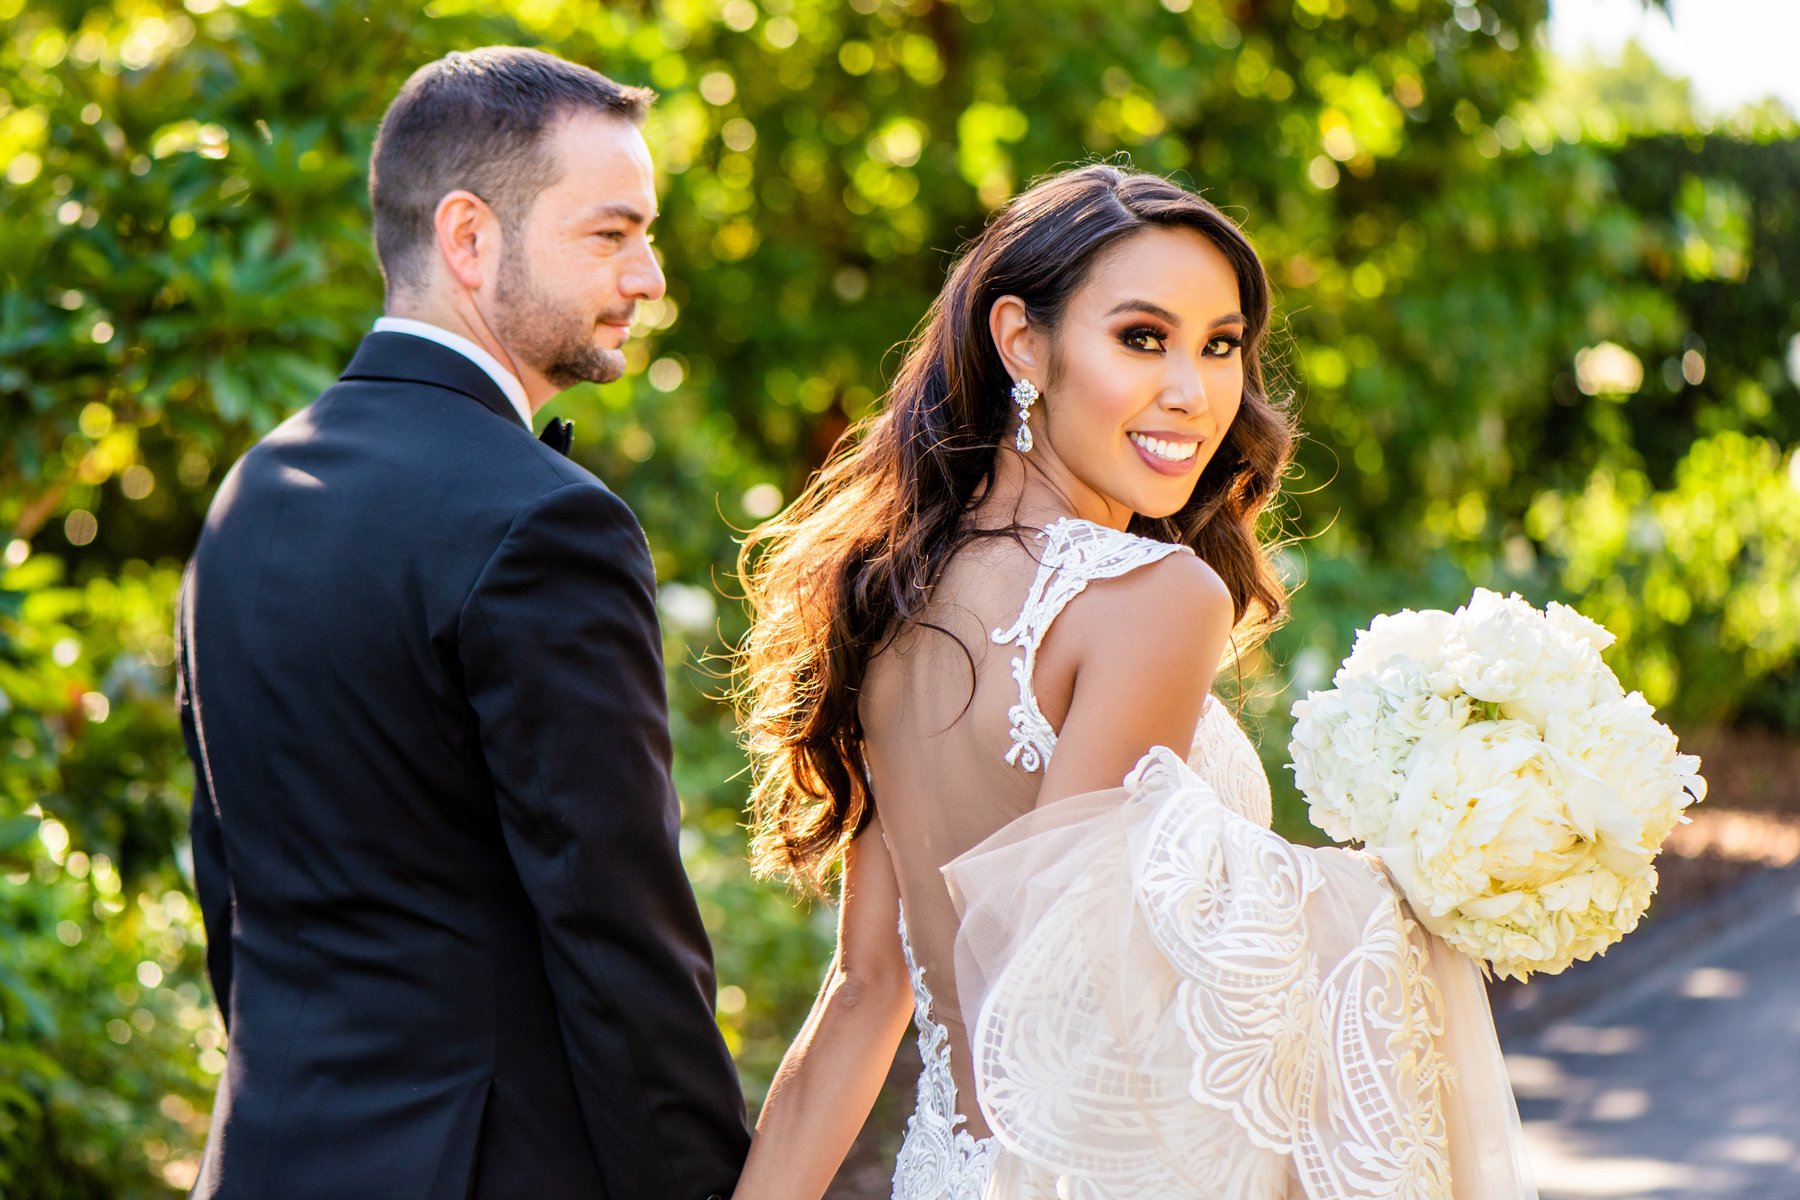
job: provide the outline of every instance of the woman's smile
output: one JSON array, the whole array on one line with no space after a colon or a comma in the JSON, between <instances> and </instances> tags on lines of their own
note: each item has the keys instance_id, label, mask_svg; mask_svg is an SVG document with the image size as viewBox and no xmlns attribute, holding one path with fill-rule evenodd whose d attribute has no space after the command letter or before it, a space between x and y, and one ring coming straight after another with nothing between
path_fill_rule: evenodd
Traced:
<instances>
[{"instance_id":1,"label":"woman's smile","mask_svg":"<svg viewBox=\"0 0 1800 1200\"><path fill-rule=\"evenodd\" d=\"M1179 476L1187 474L1198 461L1198 452L1203 440L1197 436L1165 433L1157 434L1130 432L1127 437L1141 458L1153 469L1164 475Z\"/></svg>"}]
</instances>

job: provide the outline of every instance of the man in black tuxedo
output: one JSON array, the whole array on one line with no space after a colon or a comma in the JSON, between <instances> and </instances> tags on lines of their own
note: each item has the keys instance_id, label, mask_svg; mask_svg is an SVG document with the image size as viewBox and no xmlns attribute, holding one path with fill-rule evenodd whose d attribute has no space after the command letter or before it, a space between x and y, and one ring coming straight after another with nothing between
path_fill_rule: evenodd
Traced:
<instances>
[{"instance_id":1,"label":"man in black tuxedo","mask_svg":"<svg viewBox=\"0 0 1800 1200\"><path fill-rule=\"evenodd\" d=\"M208 1198L583 1198L694 1200L730 1195L748 1145L742 1096L714 1019L712 956L680 861L651 556L632 513L602 482L530 433L532 412L572 383L618 379L634 306L665 291L647 231L656 211L651 161L639 128L651 96L547 54L497 47L435 61L410 78L384 118L370 170L376 241L388 286L387 312L334 386L250 450L220 485L186 579L179 613L181 712L196 775L192 841L212 979L231 1041L196 1196Z\"/></svg>"}]
</instances>

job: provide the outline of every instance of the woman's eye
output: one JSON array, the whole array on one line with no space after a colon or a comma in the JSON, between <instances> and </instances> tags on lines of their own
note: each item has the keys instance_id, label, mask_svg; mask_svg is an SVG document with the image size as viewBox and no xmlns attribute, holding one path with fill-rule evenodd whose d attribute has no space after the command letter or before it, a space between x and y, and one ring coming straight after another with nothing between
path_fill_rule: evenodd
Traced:
<instances>
[{"instance_id":1,"label":"woman's eye","mask_svg":"<svg viewBox=\"0 0 1800 1200\"><path fill-rule=\"evenodd\" d=\"M1165 337L1160 331L1148 328L1137 328L1127 331L1122 337L1122 342L1132 349L1148 352L1165 350Z\"/></svg>"},{"instance_id":2,"label":"woman's eye","mask_svg":"<svg viewBox=\"0 0 1800 1200\"><path fill-rule=\"evenodd\" d=\"M1221 335L1210 340L1205 347L1205 354L1211 357L1225 358L1230 356L1242 346L1242 337L1235 335Z\"/></svg>"}]
</instances>

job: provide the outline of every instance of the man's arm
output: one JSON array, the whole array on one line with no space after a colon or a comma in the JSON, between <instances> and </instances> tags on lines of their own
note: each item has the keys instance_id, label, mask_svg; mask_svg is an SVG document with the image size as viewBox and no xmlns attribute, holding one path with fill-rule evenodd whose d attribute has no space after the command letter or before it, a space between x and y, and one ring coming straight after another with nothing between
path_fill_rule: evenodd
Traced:
<instances>
[{"instance_id":1,"label":"man's arm","mask_svg":"<svg viewBox=\"0 0 1800 1200\"><path fill-rule=\"evenodd\" d=\"M678 852L679 809L670 778L670 749L652 566L642 533L625 504L598 486L575 483L543 497L518 517L479 578L461 614L462 658L510 854L538 915L546 965L593 1148L612 1195L693 1200L731 1193L748 1145L743 1102L732 1063L714 1022L712 956Z\"/></svg>"},{"instance_id":2,"label":"man's arm","mask_svg":"<svg viewBox=\"0 0 1800 1200\"><path fill-rule=\"evenodd\" d=\"M195 777L190 820L190 836L195 884L207 937L206 964L222 1022L229 1028L232 969L232 896L222 834L212 789L210 767L203 740L199 700L195 685L192 637L194 567L190 565L178 598L176 620L177 699L184 741Z\"/></svg>"}]
</instances>

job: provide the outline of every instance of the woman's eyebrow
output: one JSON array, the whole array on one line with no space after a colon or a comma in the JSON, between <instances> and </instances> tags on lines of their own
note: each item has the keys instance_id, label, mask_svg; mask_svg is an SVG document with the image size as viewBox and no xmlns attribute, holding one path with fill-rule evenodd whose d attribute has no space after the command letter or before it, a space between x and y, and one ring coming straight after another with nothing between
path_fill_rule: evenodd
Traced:
<instances>
[{"instance_id":1,"label":"woman's eyebrow","mask_svg":"<svg viewBox=\"0 0 1800 1200\"><path fill-rule=\"evenodd\" d=\"M1165 308L1151 301L1136 299L1132 299L1121 302L1106 313L1107 317L1128 311L1138 311L1157 317L1172 325L1180 325L1180 320L1176 315Z\"/></svg>"},{"instance_id":2,"label":"woman's eyebrow","mask_svg":"<svg viewBox=\"0 0 1800 1200\"><path fill-rule=\"evenodd\" d=\"M1107 317L1129 311L1140 312L1157 317L1173 326L1180 327L1181 321L1175 314L1162 306L1150 301L1138 299L1132 299L1121 302L1106 313ZM1208 328L1215 328L1229 324L1248 324L1247 318L1240 312L1235 311L1215 317L1209 324Z\"/></svg>"}]
</instances>

